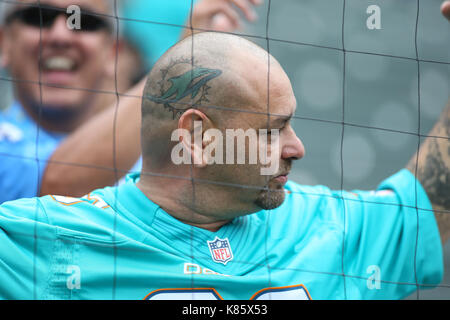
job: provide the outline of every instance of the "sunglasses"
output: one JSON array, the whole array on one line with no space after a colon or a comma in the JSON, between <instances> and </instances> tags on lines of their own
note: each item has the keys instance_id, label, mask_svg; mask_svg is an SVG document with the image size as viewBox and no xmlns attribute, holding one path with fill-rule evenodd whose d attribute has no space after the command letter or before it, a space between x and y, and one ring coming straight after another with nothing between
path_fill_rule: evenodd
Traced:
<instances>
[{"instance_id":1,"label":"sunglasses","mask_svg":"<svg viewBox=\"0 0 450 320\"><path fill-rule=\"evenodd\" d=\"M72 13L66 13L65 9L45 7L28 7L14 11L5 18L5 23L8 24L16 20L26 25L34 27L50 28L56 20L58 16L63 15L68 18L74 14ZM93 13L89 13L85 10L80 12L80 29L75 28L74 31L94 32L103 30L112 31L112 28L105 18L97 16Z\"/></svg>"}]
</instances>

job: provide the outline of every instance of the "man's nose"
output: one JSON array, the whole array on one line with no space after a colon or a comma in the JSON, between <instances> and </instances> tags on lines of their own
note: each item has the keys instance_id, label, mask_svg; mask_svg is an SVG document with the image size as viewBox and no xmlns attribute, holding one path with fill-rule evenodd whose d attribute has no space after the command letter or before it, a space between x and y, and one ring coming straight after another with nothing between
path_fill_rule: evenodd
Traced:
<instances>
[{"instance_id":1,"label":"man's nose","mask_svg":"<svg viewBox=\"0 0 450 320\"><path fill-rule=\"evenodd\" d=\"M71 38L73 37L74 33L67 25L66 17L63 15L59 15L43 36L47 43L54 44L66 44L70 43Z\"/></svg>"},{"instance_id":2,"label":"man's nose","mask_svg":"<svg viewBox=\"0 0 450 320\"><path fill-rule=\"evenodd\" d=\"M285 142L282 148L281 155L282 158L285 159L298 160L304 157L305 153L305 149L303 144L302 142L297 136L295 132L292 127L288 126L290 127L286 128L288 131L286 134L285 138Z\"/></svg>"}]
</instances>

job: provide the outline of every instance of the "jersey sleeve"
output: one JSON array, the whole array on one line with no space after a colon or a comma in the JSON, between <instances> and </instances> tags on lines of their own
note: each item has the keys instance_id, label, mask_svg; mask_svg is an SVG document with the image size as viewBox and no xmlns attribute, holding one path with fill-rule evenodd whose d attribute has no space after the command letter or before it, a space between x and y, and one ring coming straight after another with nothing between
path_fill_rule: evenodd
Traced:
<instances>
[{"instance_id":1,"label":"jersey sleeve","mask_svg":"<svg viewBox=\"0 0 450 320\"><path fill-rule=\"evenodd\" d=\"M443 275L443 262L442 249L439 232L430 201L421 185L409 171L404 169L381 183L377 191L359 191L344 193L344 231L345 235L344 250L344 270L348 283L355 285L348 288L356 288L363 297L370 299L398 299L403 298L418 289L433 288L441 282Z\"/></svg>"},{"instance_id":2,"label":"jersey sleeve","mask_svg":"<svg viewBox=\"0 0 450 320\"><path fill-rule=\"evenodd\" d=\"M42 288L45 288L52 258L54 244L56 237L55 229L49 224L44 207L42 206L40 198L34 198L7 202L0 206L0 299L42 299Z\"/></svg>"}]
</instances>

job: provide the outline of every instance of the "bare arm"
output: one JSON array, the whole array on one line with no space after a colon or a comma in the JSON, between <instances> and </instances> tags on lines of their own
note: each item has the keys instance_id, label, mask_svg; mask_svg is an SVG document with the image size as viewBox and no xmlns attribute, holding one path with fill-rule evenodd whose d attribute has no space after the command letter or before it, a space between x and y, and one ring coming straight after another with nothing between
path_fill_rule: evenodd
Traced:
<instances>
[{"instance_id":1,"label":"bare arm","mask_svg":"<svg viewBox=\"0 0 450 320\"><path fill-rule=\"evenodd\" d=\"M425 190L431 202L437 221L443 245L450 237L450 102L441 115L438 121L420 147L417 153L412 157L406 168L411 171L418 179ZM417 164L417 173L416 170L416 162Z\"/></svg>"},{"instance_id":2,"label":"bare arm","mask_svg":"<svg viewBox=\"0 0 450 320\"><path fill-rule=\"evenodd\" d=\"M438 225L443 245L450 237L450 100L447 106L442 113L439 119L421 146L416 154L412 157L406 168L413 173L420 182L427 194L431 202ZM441 12L450 22L450 1L444 1L441 6Z\"/></svg>"},{"instance_id":3,"label":"bare arm","mask_svg":"<svg viewBox=\"0 0 450 320\"><path fill-rule=\"evenodd\" d=\"M55 194L73 196L82 196L97 188L114 184L117 178L121 177L133 166L140 156L141 98L145 81L143 80L126 93L133 97L120 96L118 108L115 103L83 125L70 135L55 151L50 158L42 179L40 195ZM113 165L117 168L117 177Z\"/></svg>"}]
</instances>

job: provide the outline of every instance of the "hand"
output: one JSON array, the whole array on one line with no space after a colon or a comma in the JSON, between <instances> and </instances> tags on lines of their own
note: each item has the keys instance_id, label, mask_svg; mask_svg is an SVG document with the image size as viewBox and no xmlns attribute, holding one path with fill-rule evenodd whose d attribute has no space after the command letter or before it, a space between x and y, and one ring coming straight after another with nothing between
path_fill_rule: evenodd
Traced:
<instances>
[{"instance_id":1,"label":"hand","mask_svg":"<svg viewBox=\"0 0 450 320\"><path fill-rule=\"evenodd\" d=\"M199 0L193 9L192 16L188 18L187 25L191 26L192 23L192 29L188 28L184 31L182 38L190 35L192 30L195 32L209 31L228 32L233 32L241 27L241 18L238 11L240 11L248 21L253 22L258 18L253 7L262 4L263 0Z\"/></svg>"},{"instance_id":2,"label":"hand","mask_svg":"<svg viewBox=\"0 0 450 320\"><path fill-rule=\"evenodd\" d=\"M441 6L441 11L444 16L450 21L450 1L444 1Z\"/></svg>"}]
</instances>

